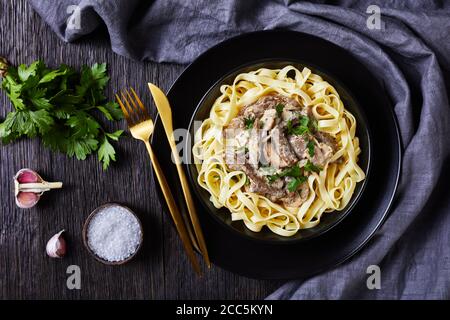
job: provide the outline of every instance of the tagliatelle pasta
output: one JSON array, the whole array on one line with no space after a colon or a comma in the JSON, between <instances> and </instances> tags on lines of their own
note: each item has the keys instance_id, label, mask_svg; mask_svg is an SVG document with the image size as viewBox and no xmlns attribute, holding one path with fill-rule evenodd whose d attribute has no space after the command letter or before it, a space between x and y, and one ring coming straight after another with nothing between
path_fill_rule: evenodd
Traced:
<instances>
[{"instance_id":1,"label":"tagliatelle pasta","mask_svg":"<svg viewBox=\"0 0 450 320\"><path fill-rule=\"evenodd\" d=\"M194 159L197 164L199 185L210 193L210 199L216 208L225 207L229 209L233 220L242 220L251 231L258 232L265 226L275 233L287 237L296 234L299 230L313 227L320 223L322 213L343 210L350 201L357 183L365 179L365 174L358 165L358 156L361 152L358 137L355 136L357 123L354 117L345 107L334 87L306 67L301 71L292 66L287 66L282 69L273 70L264 68L246 73L238 74L231 85L222 85L220 89L221 94L216 100L211 109L209 118L205 119L195 135L193 150ZM304 182L309 190L303 202L297 207L291 207L271 200L264 195L246 190L247 176L242 170L232 170L226 162L224 130L239 113L243 107L255 102L262 97L274 94L294 99L302 106L308 107L317 122L318 130L331 136L336 142L336 149L327 163L319 172L308 173ZM290 78L287 73L296 75Z\"/></svg>"}]
</instances>

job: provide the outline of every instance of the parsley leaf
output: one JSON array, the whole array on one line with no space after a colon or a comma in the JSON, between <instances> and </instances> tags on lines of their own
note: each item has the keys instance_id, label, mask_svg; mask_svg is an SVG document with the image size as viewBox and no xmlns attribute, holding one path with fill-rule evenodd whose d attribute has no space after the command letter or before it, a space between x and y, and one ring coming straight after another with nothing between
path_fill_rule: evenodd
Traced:
<instances>
[{"instance_id":1,"label":"parsley leaf","mask_svg":"<svg viewBox=\"0 0 450 320\"><path fill-rule=\"evenodd\" d=\"M292 134L293 130L293 126L292 121L290 118L287 122L287 128L288 134Z\"/></svg>"},{"instance_id":2,"label":"parsley leaf","mask_svg":"<svg viewBox=\"0 0 450 320\"><path fill-rule=\"evenodd\" d=\"M67 155L71 156L75 156L79 160L84 160L93 152L98 149L98 141L92 137L85 137L87 138L79 139L71 138L66 141L67 147L66 151Z\"/></svg>"},{"instance_id":3,"label":"parsley leaf","mask_svg":"<svg viewBox=\"0 0 450 320\"><path fill-rule=\"evenodd\" d=\"M106 63L99 64L97 63L91 67L91 73L92 77L95 81L96 86L100 89L104 89L106 85L109 80L109 78L106 73Z\"/></svg>"},{"instance_id":4,"label":"parsley leaf","mask_svg":"<svg viewBox=\"0 0 450 320\"><path fill-rule=\"evenodd\" d=\"M285 105L280 103L275 106L276 112L278 117L281 117L281 115L285 106Z\"/></svg>"},{"instance_id":5,"label":"parsley leaf","mask_svg":"<svg viewBox=\"0 0 450 320\"><path fill-rule=\"evenodd\" d=\"M3 90L5 90L7 95L11 101L16 110L21 110L25 108L24 102L22 98L21 99L21 95L23 84L19 84L14 76L17 72L18 71L11 67L10 66L8 70L9 72L5 79L3 80L2 85ZM15 76L18 77L17 75Z\"/></svg>"},{"instance_id":6,"label":"parsley leaf","mask_svg":"<svg viewBox=\"0 0 450 320\"><path fill-rule=\"evenodd\" d=\"M85 96L89 103L93 106L99 102L104 100L103 90L110 78L106 74L106 64L95 64L91 67L85 66L82 69L80 83L76 88L76 93L81 96Z\"/></svg>"},{"instance_id":7,"label":"parsley leaf","mask_svg":"<svg viewBox=\"0 0 450 320\"><path fill-rule=\"evenodd\" d=\"M19 135L25 135L29 137L35 137L36 135L36 128L34 124L31 120L30 113L29 111L21 110L13 113L12 117L9 120L11 124L10 128L12 132L14 132L18 134Z\"/></svg>"},{"instance_id":8,"label":"parsley leaf","mask_svg":"<svg viewBox=\"0 0 450 320\"><path fill-rule=\"evenodd\" d=\"M299 117L299 124L294 126L292 122L292 120L288 120L287 125L288 134L295 135L303 135L307 133L310 133L309 124L310 121L308 117L304 116L300 116L302 117Z\"/></svg>"},{"instance_id":9,"label":"parsley leaf","mask_svg":"<svg viewBox=\"0 0 450 320\"><path fill-rule=\"evenodd\" d=\"M244 125L246 129L252 129L254 124L255 119L254 117L250 117L248 118L244 118Z\"/></svg>"},{"instance_id":10,"label":"parsley leaf","mask_svg":"<svg viewBox=\"0 0 450 320\"><path fill-rule=\"evenodd\" d=\"M307 144L308 154L309 152L310 157L313 157L315 153L315 146L313 141L311 140L309 140Z\"/></svg>"},{"instance_id":11,"label":"parsley leaf","mask_svg":"<svg viewBox=\"0 0 450 320\"><path fill-rule=\"evenodd\" d=\"M309 131L308 127L302 126L298 126L296 127L295 127L292 133L295 135L303 135L309 133Z\"/></svg>"},{"instance_id":12,"label":"parsley leaf","mask_svg":"<svg viewBox=\"0 0 450 320\"><path fill-rule=\"evenodd\" d=\"M309 125L310 121L309 117L305 116L300 116L299 120L300 124L300 126L301 126L305 127L309 129Z\"/></svg>"},{"instance_id":13,"label":"parsley leaf","mask_svg":"<svg viewBox=\"0 0 450 320\"><path fill-rule=\"evenodd\" d=\"M288 177L299 178L303 176L301 168L297 165L294 166L286 169L280 172L281 173L266 176L266 177L270 183L272 183L278 179L284 177Z\"/></svg>"},{"instance_id":14,"label":"parsley leaf","mask_svg":"<svg viewBox=\"0 0 450 320\"><path fill-rule=\"evenodd\" d=\"M14 131L13 132L13 127L17 113L18 112L9 112L4 122L0 124L0 137L4 143L8 143L16 139L18 134L18 133Z\"/></svg>"},{"instance_id":15,"label":"parsley leaf","mask_svg":"<svg viewBox=\"0 0 450 320\"><path fill-rule=\"evenodd\" d=\"M54 120L48 111L44 110L39 110L35 111L30 111L30 118L33 122L40 134L44 134L48 132L53 124L54 124Z\"/></svg>"},{"instance_id":16,"label":"parsley leaf","mask_svg":"<svg viewBox=\"0 0 450 320\"><path fill-rule=\"evenodd\" d=\"M110 141L118 141L123 132L121 129L112 133L105 132L100 123L94 116L93 110L99 110L107 120L113 121L122 119L123 115L121 110L115 102L107 102L104 94L104 90L109 80L107 75L106 64L95 64L91 67L87 66L82 67L82 71L78 72L65 64L55 69L50 69L41 61L37 61L28 66L22 65L15 67L10 66L1 86L11 101L14 108L0 124L0 138L3 143L10 143L22 137L40 137L44 145L54 151L58 151L82 160L97 150L99 159L105 170L116 158L114 148Z\"/></svg>"},{"instance_id":17,"label":"parsley leaf","mask_svg":"<svg viewBox=\"0 0 450 320\"><path fill-rule=\"evenodd\" d=\"M22 64L17 68L17 74L20 80L23 82L27 81L31 76L35 76L36 74L42 66L42 62L38 60L33 63L28 67L26 65Z\"/></svg>"},{"instance_id":18,"label":"parsley leaf","mask_svg":"<svg viewBox=\"0 0 450 320\"><path fill-rule=\"evenodd\" d=\"M41 109L50 109L53 107L49 99L45 98L45 94L47 90L48 89L35 87L29 90L29 98L31 102L36 108Z\"/></svg>"},{"instance_id":19,"label":"parsley leaf","mask_svg":"<svg viewBox=\"0 0 450 320\"><path fill-rule=\"evenodd\" d=\"M281 177L277 174L273 174L275 175L267 175L266 177L269 183L273 183L274 182Z\"/></svg>"},{"instance_id":20,"label":"parsley leaf","mask_svg":"<svg viewBox=\"0 0 450 320\"><path fill-rule=\"evenodd\" d=\"M93 117L83 111L77 111L70 116L66 123L71 129L72 127L71 135L76 138L81 138L86 136L89 134L96 136L98 135L100 126L98 122L92 118Z\"/></svg>"},{"instance_id":21,"label":"parsley leaf","mask_svg":"<svg viewBox=\"0 0 450 320\"><path fill-rule=\"evenodd\" d=\"M319 166L314 165L309 159L308 161L303 168L305 171L316 172L320 172L323 168Z\"/></svg>"},{"instance_id":22,"label":"parsley leaf","mask_svg":"<svg viewBox=\"0 0 450 320\"><path fill-rule=\"evenodd\" d=\"M118 141L120 136L122 135L123 131L124 130L119 130L113 133L106 133L106 136L115 141Z\"/></svg>"},{"instance_id":23,"label":"parsley leaf","mask_svg":"<svg viewBox=\"0 0 450 320\"><path fill-rule=\"evenodd\" d=\"M307 178L305 176L301 176L296 178L295 178L290 181L287 185L288 191L291 192L295 192L302 183L306 182Z\"/></svg>"},{"instance_id":24,"label":"parsley leaf","mask_svg":"<svg viewBox=\"0 0 450 320\"><path fill-rule=\"evenodd\" d=\"M294 166L289 168L288 168L284 170L279 174L281 178L282 177L288 176L291 177L300 177L302 174L300 167L297 165Z\"/></svg>"},{"instance_id":25,"label":"parsley leaf","mask_svg":"<svg viewBox=\"0 0 450 320\"><path fill-rule=\"evenodd\" d=\"M123 114L118 104L114 102L109 102L102 106L97 106L98 109L104 114L107 119L111 121L116 120L120 120L123 118Z\"/></svg>"},{"instance_id":26,"label":"parsley leaf","mask_svg":"<svg viewBox=\"0 0 450 320\"><path fill-rule=\"evenodd\" d=\"M300 184L299 180L295 179L294 179L290 181L287 186L289 192L293 192L296 191L296 190Z\"/></svg>"},{"instance_id":27,"label":"parsley leaf","mask_svg":"<svg viewBox=\"0 0 450 320\"><path fill-rule=\"evenodd\" d=\"M42 84L51 82L57 78L57 77L62 76L66 74L71 71L65 66L62 66L61 68L51 71L47 73L40 79L39 84Z\"/></svg>"},{"instance_id":28,"label":"parsley leaf","mask_svg":"<svg viewBox=\"0 0 450 320\"><path fill-rule=\"evenodd\" d=\"M115 154L116 154L114 149L110 143L109 142L107 137L105 136L103 139L99 149L98 150L98 156L100 161L102 161L103 165L103 169L105 170L107 169L109 165L111 160L114 161L116 160Z\"/></svg>"},{"instance_id":29,"label":"parsley leaf","mask_svg":"<svg viewBox=\"0 0 450 320\"><path fill-rule=\"evenodd\" d=\"M298 124L293 124L292 120L288 120L287 125L287 130L288 134L295 135L299 135L310 134L315 131L317 131L317 121L316 119L312 119L307 116L306 116L301 115L298 119Z\"/></svg>"}]
</instances>

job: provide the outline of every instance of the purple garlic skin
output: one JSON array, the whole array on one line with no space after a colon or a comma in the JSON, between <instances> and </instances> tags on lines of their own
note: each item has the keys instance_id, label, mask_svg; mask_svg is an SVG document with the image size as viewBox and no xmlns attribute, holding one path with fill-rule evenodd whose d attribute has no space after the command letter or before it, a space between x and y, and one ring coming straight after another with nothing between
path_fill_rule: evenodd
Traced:
<instances>
[{"instance_id":1,"label":"purple garlic skin","mask_svg":"<svg viewBox=\"0 0 450 320\"><path fill-rule=\"evenodd\" d=\"M58 182L48 182L42 179L40 175L36 172L30 169L25 168L18 171L14 177L15 191L15 200L18 207L26 209L34 207L38 202L42 194L46 191L62 187L62 183Z\"/></svg>"},{"instance_id":2,"label":"purple garlic skin","mask_svg":"<svg viewBox=\"0 0 450 320\"><path fill-rule=\"evenodd\" d=\"M64 238L63 233L66 231L63 229L58 233L53 236L47 243L46 248L46 252L49 257L56 258L63 258L66 253L66 242Z\"/></svg>"},{"instance_id":3,"label":"purple garlic skin","mask_svg":"<svg viewBox=\"0 0 450 320\"><path fill-rule=\"evenodd\" d=\"M38 194L30 192L19 192L19 193L16 197L16 205L20 208L24 209L28 209L33 207L37 204L40 199L40 194Z\"/></svg>"},{"instance_id":4,"label":"purple garlic skin","mask_svg":"<svg viewBox=\"0 0 450 320\"><path fill-rule=\"evenodd\" d=\"M16 197L16 203L18 207L26 209L31 208L36 205L40 198L41 194L36 193L32 192L26 192L18 191ZM18 171L14 178L17 182L21 184L34 183L41 182L42 180L38 174L32 170L26 168Z\"/></svg>"}]
</instances>

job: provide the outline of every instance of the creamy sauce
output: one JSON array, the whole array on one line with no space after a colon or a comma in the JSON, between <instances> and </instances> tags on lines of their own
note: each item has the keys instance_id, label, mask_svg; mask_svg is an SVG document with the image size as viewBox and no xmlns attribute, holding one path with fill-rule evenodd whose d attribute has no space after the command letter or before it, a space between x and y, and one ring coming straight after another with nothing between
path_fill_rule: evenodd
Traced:
<instances>
[{"instance_id":1,"label":"creamy sauce","mask_svg":"<svg viewBox=\"0 0 450 320\"><path fill-rule=\"evenodd\" d=\"M249 192L254 192L267 197L274 202L278 202L290 207L296 207L302 204L307 198L309 194L309 189L306 182L308 176L314 171L318 172L328 163L336 150L336 143L331 135L318 130L316 120L308 107L301 105L294 99L279 95L268 95L258 99L257 101L242 108L239 113L229 124L224 131L226 146L225 162L230 169L242 171L246 174L248 181L245 188Z\"/></svg>"}]
</instances>

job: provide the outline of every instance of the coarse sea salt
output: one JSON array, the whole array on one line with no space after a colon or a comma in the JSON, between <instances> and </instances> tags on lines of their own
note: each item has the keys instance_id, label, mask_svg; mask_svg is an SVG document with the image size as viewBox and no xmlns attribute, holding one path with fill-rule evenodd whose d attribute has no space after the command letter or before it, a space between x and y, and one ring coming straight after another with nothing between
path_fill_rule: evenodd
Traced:
<instances>
[{"instance_id":1,"label":"coarse sea salt","mask_svg":"<svg viewBox=\"0 0 450 320\"><path fill-rule=\"evenodd\" d=\"M90 248L98 257L111 262L116 262L124 260L136 252L140 244L142 232L139 222L135 216L126 208L117 205L113 205L102 208L94 215L89 223L87 230L87 241Z\"/></svg>"}]
</instances>

